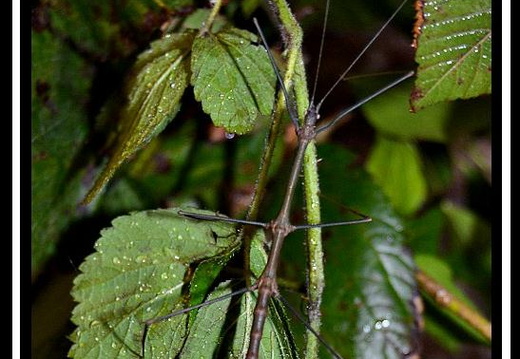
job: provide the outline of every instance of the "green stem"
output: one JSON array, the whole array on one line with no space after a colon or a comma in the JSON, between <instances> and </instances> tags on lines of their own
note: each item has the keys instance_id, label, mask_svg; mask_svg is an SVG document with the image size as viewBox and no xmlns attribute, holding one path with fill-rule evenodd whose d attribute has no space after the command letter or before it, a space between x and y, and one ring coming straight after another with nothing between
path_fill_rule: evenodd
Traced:
<instances>
[{"instance_id":1,"label":"green stem","mask_svg":"<svg viewBox=\"0 0 520 359\"><path fill-rule=\"evenodd\" d=\"M201 36L209 32L214 21L219 12L223 2L223 0L216 0L214 5L208 17L201 28L199 34Z\"/></svg>"},{"instance_id":2,"label":"green stem","mask_svg":"<svg viewBox=\"0 0 520 359\"><path fill-rule=\"evenodd\" d=\"M268 179L268 172L270 167L281 125L282 117L286 108L285 100L282 92L279 91L274 111L273 112L272 119L266 146L261 160L260 171L257 181L254 196L247 217L250 220L256 220L259 212L261 199L263 198ZM301 53L302 33L297 23L297 28L287 32L291 35L287 36L286 49L287 68L284 77L284 85L289 93L291 89L294 81L295 72L298 62L301 62L302 57ZM288 16L292 16L285 1L274 1L279 13L280 20L287 26L282 20ZM304 84L305 94L305 98L307 97L306 92L306 84ZM303 118L303 114L299 112L300 118ZM306 109L306 105L300 107Z\"/></svg>"},{"instance_id":3,"label":"green stem","mask_svg":"<svg viewBox=\"0 0 520 359\"><path fill-rule=\"evenodd\" d=\"M295 99L299 118L302 123L309 105L307 83L301 50L302 46L303 34L300 26L294 17L286 1L282 0L273 0L277 15L287 34L282 38L286 39L287 59L287 70L285 80L286 88L290 91L288 79L293 79ZM309 321L314 330L319 333L321 324L320 304L324 286L324 274L323 255L320 229L310 229L307 234L308 273L307 273L309 305L308 310ZM319 182L318 178L316 148L312 141L307 148L303 166L305 199L306 203L306 216L308 223L315 224L320 222ZM306 342L306 358L318 358L318 340L314 335L308 334Z\"/></svg>"}]
</instances>

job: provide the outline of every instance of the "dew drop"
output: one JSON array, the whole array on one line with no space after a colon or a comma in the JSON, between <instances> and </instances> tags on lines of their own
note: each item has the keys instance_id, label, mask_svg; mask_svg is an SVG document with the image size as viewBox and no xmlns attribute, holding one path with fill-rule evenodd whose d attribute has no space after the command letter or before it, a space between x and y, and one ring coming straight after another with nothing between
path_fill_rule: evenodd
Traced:
<instances>
[{"instance_id":1,"label":"dew drop","mask_svg":"<svg viewBox=\"0 0 520 359\"><path fill-rule=\"evenodd\" d=\"M112 260L113 263L117 265L120 264L121 264L121 260L117 257L114 257Z\"/></svg>"},{"instance_id":2,"label":"dew drop","mask_svg":"<svg viewBox=\"0 0 520 359\"><path fill-rule=\"evenodd\" d=\"M235 137L235 133L231 133L225 132L225 138L229 140L234 138Z\"/></svg>"},{"instance_id":3,"label":"dew drop","mask_svg":"<svg viewBox=\"0 0 520 359\"><path fill-rule=\"evenodd\" d=\"M92 328L101 324L101 322L97 320L92 320L94 321L90 322L89 327Z\"/></svg>"},{"instance_id":4,"label":"dew drop","mask_svg":"<svg viewBox=\"0 0 520 359\"><path fill-rule=\"evenodd\" d=\"M363 326L363 332L365 333L369 333L371 330L371 326L367 324Z\"/></svg>"},{"instance_id":5,"label":"dew drop","mask_svg":"<svg viewBox=\"0 0 520 359\"><path fill-rule=\"evenodd\" d=\"M135 262L140 263L145 263L147 261L147 257L145 256L138 256L135 258Z\"/></svg>"}]
</instances>

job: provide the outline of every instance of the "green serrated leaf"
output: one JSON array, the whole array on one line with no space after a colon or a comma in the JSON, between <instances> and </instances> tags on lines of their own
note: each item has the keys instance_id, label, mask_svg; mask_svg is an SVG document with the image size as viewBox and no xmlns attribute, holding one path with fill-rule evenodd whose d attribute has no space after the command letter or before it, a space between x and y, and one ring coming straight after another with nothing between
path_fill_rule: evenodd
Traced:
<instances>
[{"instance_id":1,"label":"green serrated leaf","mask_svg":"<svg viewBox=\"0 0 520 359\"><path fill-rule=\"evenodd\" d=\"M122 109L119 115L119 128L113 152L108 163L85 198L85 202L90 202L102 189L121 165L125 161L164 129L167 124L173 119L180 106L180 100L188 84L191 46L195 35L192 31L180 34L169 34L151 44L151 48L140 55L132 70L132 74L127 87L127 98L128 102Z\"/></svg>"},{"instance_id":2,"label":"green serrated leaf","mask_svg":"<svg viewBox=\"0 0 520 359\"><path fill-rule=\"evenodd\" d=\"M195 222L178 215L176 209L137 212L115 219L112 227L104 230L96 245L96 252L88 257L80 267L82 274L75 279L72 294L78 304L73 312L72 321L78 326L72 335L73 345L69 354L72 358L138 358L144 352L151 357L174 357L180 349L186 333L187 315L181 315L152 324L144 337L144 321L167 315L184 306L185 294L182 290L185 285L184 280L190 264L210 258L218 257L236 250L239 243L234 226L221 222ZM224 265L218 262L214 265Z\"/></svg>"},{"instance_id":3,"label":"green serrated leaf","mask_svg":"<svg viewBox=\"0 0 520 359\"><path fill-rule=\"evenodd\" d=\"M424 21L418 41L416 61L419 65L416 83L412 98L412 105L416 110L438 102L457 99L465 99L491 93L491 0L444 0L431 2L425 1L421 14Z\"/></svg>"},{"instance_id":4,"label":"green serrated leaf","mask_svg":"<svg viewBox=\"0 0 520 359\"><path fill-rule=\"evenodd\" d=\"M422 165L419 153L416 147L410 142L389 140L383 137L378 137L377 141L371 153L366 165L367 170L374 178L399 212L403 214L410 214L417 210L426 200L427 192L427 184L421 169Z\"/></svg>"},{"instance_id":5,"label":"green serrated leaf","mask_svg":"<svg viewBox=\"0 0 520 359\"><path fill-rule=\"evenodd\" d=\"M326 287L323 300L323 335L346 358L401 358L414 353L417 349L415 345L417 339L416 312L412 305L412 301L416 294L415 267L412 257L403 244L404 239L402 223L380 189L371 182L367 174L349 165L353 159L338 147L328 146L321 146L319 152L323 161L320 166L322 188L334 194L334 200L364 214L371 215L372 223L339 227L325 231L326 279ZM347 219L344 210L324 199L323 204L323 217L330 221Z\"/></svg>"},{"instance_id":6,"label":"green serrated leaf","mask_svg":"<svg viewBox=\"0 0 520 359\"><path fill-rule=\"evenodd\" d=\"M196 99L202 102L203 110L210 115L215 125L225 128L227 132L241 134L251 131L259 115L266 115L270 114L273 104L275 88L275 76L264 48L254 44L256 36L246 31L233 28L228 28L220 32L199 37L195 41L193 47L191 82L193 86Z\"/></svg>"}]
</instances>

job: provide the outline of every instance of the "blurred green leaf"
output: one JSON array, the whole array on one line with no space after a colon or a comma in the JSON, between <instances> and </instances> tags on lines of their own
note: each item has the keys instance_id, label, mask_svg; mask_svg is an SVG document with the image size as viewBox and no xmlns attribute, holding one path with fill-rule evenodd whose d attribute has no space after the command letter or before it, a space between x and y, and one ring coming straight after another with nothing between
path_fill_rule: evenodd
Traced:
<instances>
[{"instance_id":1,"label":"blurred green leaf","mask_svg":"<svg viewBox=\"0 0 520 359\"><path fill-rule=\"evenodd\" d=\"M382 96L377 97L363 106L363 111L366 115L369 121L378 131L387 136L393 136L403 140L426 140L444 143L447 139L446 126L451 114L451 104L439 104L415 113L411 113L408 105L409 89L403 86L388 91Z\"/></svg>"},{"instance_id":2,"label":"blurred green leaf","mask_svg":"<svg viewBox=\"0 0 520 359\"><path fill-rule=\"evenodd\" d=\"M441 238L444 229L445 221L444 215L438 206L437 206L422 214L416 218L408 219L406 227L408 240L407 243L415 253L428 254L436 255L438 251L439 238Z\"/></svg>"},{"instance_id":3,"label":"blurred green leaf","mask_svg":"<svg viewBox=\"0 0 520 359\"><path fill-rule=\"evenodd\" d=\"M366 166L367 170L389 198L397 210L403 214L411 214L419 208L426 201L427 191L426 180L422 172L422 164L419 152L415 146L410 142L390 140L382 136L379 136L367 162Z\"/></svg>"},{"instance_id":4,"label":"blurred green leaf","mask_svg":"<svg viewBox=\"0 0 520 359\"><path fill-rule=\"evenodd\" d=\"M441 202L441 209L446 218L447 230L450 240L450 250L444 258L452 268L457 268L457 275L460 280L479 289L484 293L488 293L491 288L491 249L492 233L490 223L482 218L470 209L448 201Z\"/></svg>"},{"instance_id":5,"label":"blurred green leaf","mask_svg":"<svg viewBox=\"0 0 520 359\"><path fill-rule=\"evenodd\" d=\"M273 106L275 86L275 75L264 47L253 44L257 40L256 36L246 31L233 28L229 28L214 34L209 33L196 39L193 46L192 69L191 82L193 86L196 99L202 102L203 110L210 115L215 125L220 127L224 127L227 132L241 134L251 131L260 115L270 115Z\"/></svg>"},{"instance_id":6,"label":"blurred green leaf","mask_svg":"<svg viewBox=\"0 0 520 359\"><path fill-rule=\"evenodd\" d=\"M99 193L121 165L125 161L164 129L167 124L173 119L180 107L180 100L188 84L191 46L195 36L194 31L181 34L169 34L151 44L151 48L140 55L132 69L126 91L128 103L122 108L118 121L119 125L115 146L108 163L85 198L85 202L90 202Z\"/></svg>"},{"instance_id":7,"label":"blurred green leaf","mask_svg":"<svg viewBox=\"0 0 520 359\"><path fill-rule=\"evenodd\" d=\"M261 0L245 0L240 3L240 4L244 17L249 18L254 11L262 4Z\"/></svg>"},{"instance_id":8,"label":"blurred green leaf","mask_svg":"<svg viewBox=\"0 0 520 359\"><path fill-rule=\"evenodd\" d=\"M61 234L76 215L75 208L81 194L80 172L74 166L88 131L88 118L86 112L91 82L92 69L86 61L48 32L33 32L31 44L32 57L31 148L32 153L31 174L31 266L33 275L37 276L42 266L50 256L54 254L57 242Z\"/></svg>"},{"instance_id":9,"label":"blurred green leaf","mask_svg":"<svg viewBox=\"0 0 520 359\"><path fill-rule=\"evenodd\" d=\"M74 44L76 50L98 61L114 60L116 58L122 58L130 55L138 48L143 41L147 41L150 36L161 24L160 8L155 0L126 0L123 6L116 2L94 2L87 0L77 0L73 1L57 0L44 3L49 6L49 15L53 28L57 34ZM193 0L179 0L175 6L177 8L191 4Z\"/></svg>"},{"instance_id":10,"label":"blurred green leaf","mask_svg":"<svg viewBox=\"0 0 520 359\"><path fill-rule=\"evenodd\" d=\"M411 255L403 245L403 225L380 189L372 183L368 175L351 165L353 158L338 146L321 146L318 150L323 161L320 165L321 185L324 190L334 194L334 200L352 209L368 215L374 220L370 223L346 226L326 230L324 236L328 239L325 243L326 267L326 288L323 300L323 334L345 357L362 358L401 358L416 351L415 343L417 339L416 314L411 304L416 294L416 286L414 276L415 266ZM323 216L326 221L347 220L355 216L346 216L347 211L324 199L323 203Z\"/></svg>"},{"instance_id":11,"label":"blurred green leaf","mask_svg":"<svg viewBox=\"0 0 520 359\"><path fill-rule=\"evenodd\" d=\"M491 232L488 224L486 223L474 213L468 209L448 201L446 201L441 204L441 209L446 216L451 230L454 235L455 240L454 243L459 247L464 247L470 245L472 242L481 240L482 238L489 239Z\"/></svg>"},{"instance_id":12,"label":"blurred green leaf","mask_svg":"<svg viewBox=\"0 0 520 359\"><path fill-rule=\"evenodd\" d=\"M422 14L424 21L418 41L416 61L419 65L416 83L412 98L412 104L415 109L419 109L443 101L458 99L465 99L491 93L491 0L447 0L440 2L423 2Z\"/></svg>"}]
</instances>

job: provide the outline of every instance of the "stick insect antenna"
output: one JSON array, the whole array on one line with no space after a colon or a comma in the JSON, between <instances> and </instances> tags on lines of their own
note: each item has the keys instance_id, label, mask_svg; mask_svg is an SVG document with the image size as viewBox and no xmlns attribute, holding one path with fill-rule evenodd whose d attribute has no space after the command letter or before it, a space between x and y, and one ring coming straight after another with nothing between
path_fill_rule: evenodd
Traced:
<instances>
[{"instance_id":1,"label":"stick insect antenna","mask_svg":"<svg viewBox=\"0 0 520 359\"><path fill-rule=\"evenodd\" d=\"M380 35L388 25L399 12L408 0L403 0L403 1L390 17L380 28L372 38L357 56L354 60L340 76L323 97L316 107L316 111L319 113L320 109L322 105L325 100L337 86L345 77L353 67L379 37Z\"/></svg>"},{"instance_id":2,"label":"stick insect antenna","mask_svg":"<svg viewBox=\"0 0 520 359\"><path fill-rule=\"evenodd\" d=\"M295 225L294 228L296 230L304 229L319 228L323 228L339 226L352 225L357 224L368 223L372 221L372 218L368 217L364 217L364 218L356 220L345 221L339 222L334 222L317 224L313 224Z\"/></svg>"},{"instance_id":3,"label":"stick insect antenna","mask_svg":"<svg viewBox=\"0 0 520 359\"><path fill-rule=\"evenodd\" d=\"M326 5L324 19L321 36L320 43L320 45L318 57L318 61L315 75L314 80L313 89L311 97L310 103L314 103L318 80L320 71L322 58L325 39L326 30L328 21L328 17L329 11L330 1L326 1Z\"/></svg>"},{"instance_id":4,"label":"stick insect antenna","mask_svg":"<svg viewBox=\"0 0 520 359\"><path fill-rule=\"evenodd\" d=\"M331 122L316 129L316 133L318 134L330 128L336 124L339 120L348 114L371 100L376 97L392 88L414 75L415 71L409 71L404 75L382 88L353 105L345 109L338 114Z\"/></svg>"},{"instance_id":5,"label":"stick insect antenna","mask_svg":"<svg viewBox=\"0 0 520 359\"><path fill-rule=\"evenodd\" d=\"M217 214L209 215L198 213L187 212L180 209L177 213L180 215L193 219L211 221L216 220L229 223L233 223L253 226L265 228L268 227L266 223L254 221L244 220L237 219Z\"/></svg>"},{"instance_id":6,"label":"stick insect antenna","mask_svg":"<svg viewBox=\"0 0 520 359\"><path fill-rule=\"evenodd\" d=\"M163 316L147 320L143 323L147 326L149 326L152 324L169 319L170 318L189 312L193 310L219 302L224 300L256 289L255 284L251 287L246 287L228 294L226 294L217 298L209 300L199 304L173 312Z\"/></svg>"},{"instance_id":7,"label":"stick insect antenna","mask_svg":"<svg viewBox=\"0 0 520 359\"><path fill-rule=\"evenodd\" d=\"M318 340L322 343L333 356L334 358L339 359L343 359L343 357L331 346L325 340L319 333L315 331L303 315L297 310L279 293L278 293L277 297L289 310L299 321L303 323L306 328L316 336Z\"/></svg>"}]
</instances>

